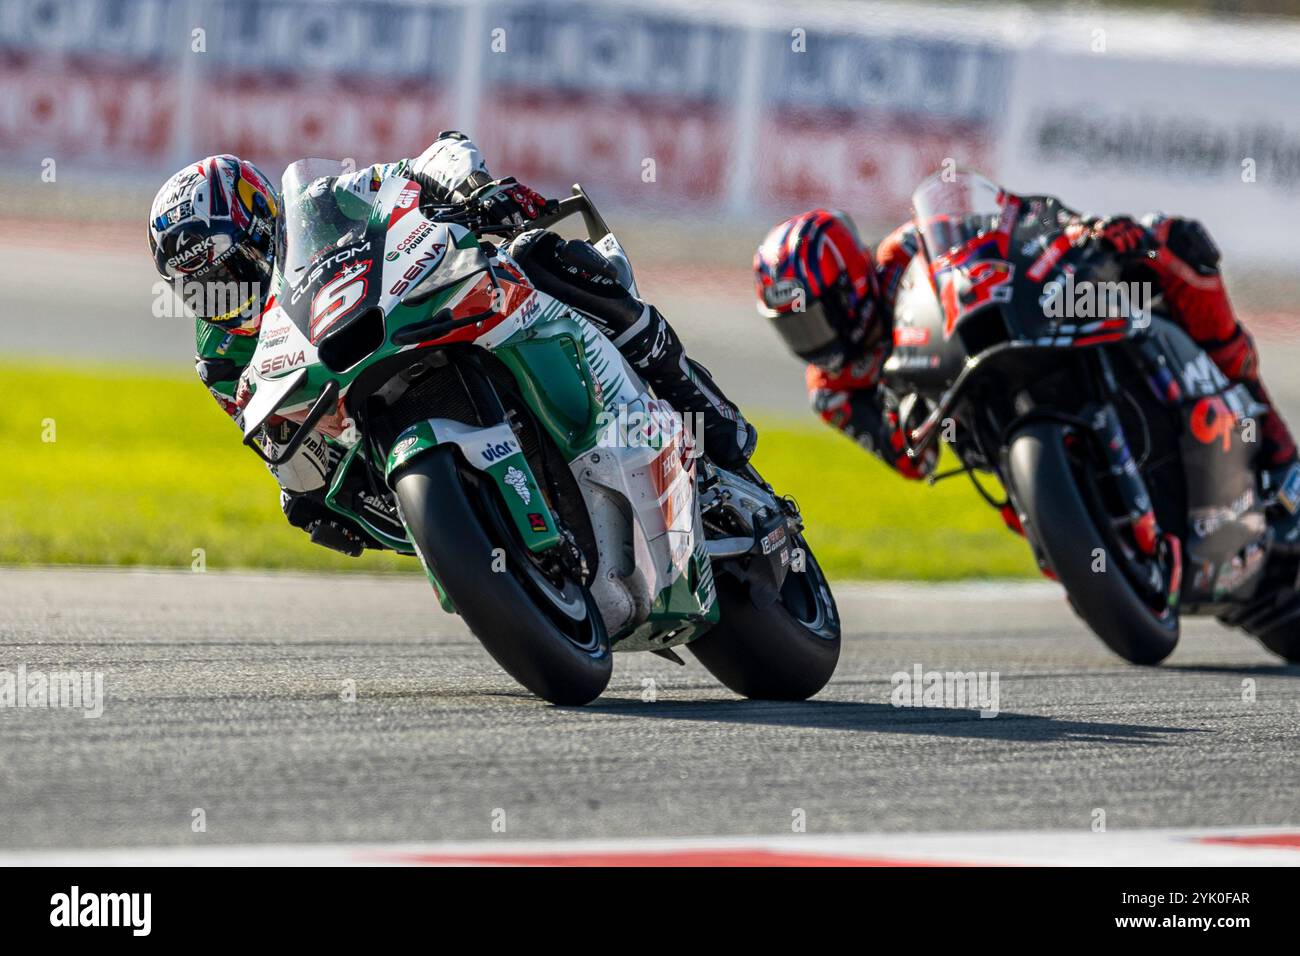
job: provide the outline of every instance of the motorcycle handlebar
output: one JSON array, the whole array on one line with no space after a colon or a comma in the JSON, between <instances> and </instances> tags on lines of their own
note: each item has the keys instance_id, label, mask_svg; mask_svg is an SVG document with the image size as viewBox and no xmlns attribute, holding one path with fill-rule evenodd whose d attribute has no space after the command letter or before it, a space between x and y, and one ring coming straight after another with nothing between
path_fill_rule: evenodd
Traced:
<instances>
[{"instance_id":1,"label":"motorcycle handlebar","mask_svg":"<svg viewBox=\"0 0 1300 956\"><path fill-rule=\"evenodd\" d=\"M422 212L435 220L463 225L478 235L494 235L511 238L528 229L547 229L575 215L582 215L588 241L595 243L609 234L611 230L579 184L573 184L571 196L556 200L548 200L542 215L521 225L483 222L481 207L473 201L454 205L422 205Z\"/></svg>"},{"instance_id":2,"label":"motorcycle handlebar","mask_svg":"<svg viewBox=\"0 0 1300 956\"><path fill-rule=\"evenodd\" d=\"M581 215L588 233L588 240L594 242L602 238L609 233L609 229L579 184L573 184L572 189L573 194L556 202L554 211L547 213L530 223L532 228L548 228L576 214Z\"/></svg>"},{"instance_id":3,"label":"motorcycle handlebar","mask_svg":"<svg viewBox=\"0 0 1300 956\"><path fill-rule=\"evenodd\" d=\"M521 225L495 224L479 224L475 231L481 234L494 234L512 237L528 229L547 229L575 215L582 215L588 241L595 243L610 233L610 229L579 184L573 184L572 195L558 200L548 200L546 209L542 215Z\"/></svg>"}]
</instances>

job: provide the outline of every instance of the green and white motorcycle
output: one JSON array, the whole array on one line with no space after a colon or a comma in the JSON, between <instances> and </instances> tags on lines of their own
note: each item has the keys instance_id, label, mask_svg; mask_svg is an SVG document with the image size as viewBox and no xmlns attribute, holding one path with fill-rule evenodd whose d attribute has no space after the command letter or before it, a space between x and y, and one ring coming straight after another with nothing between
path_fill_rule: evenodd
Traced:
<instances>
[{"instance_id":1,"label":"green and white motorcycle","mask_svg":"<svg viewBox=\"0 0 1300 956\"><path fill-rule=\"evenodd\" d=\"M488 232L472 206L422 208L417 183L396 176L381 183L364 222L342 216L327 180L346 171L338 162L304 159L284 173L275 276L247 381L252 393L241 418L246 441L273 465L288 460L310 433L323 433L339 461L326 495L327 506L359 523L378 545L419 558L444 609L459 614L497 662L530 691L555 704L582 705L600 696L611 676L611 651L649 651L682 663L673 649L684 644L726 686L749 698L806 699L827 684L839 657L840 627L833 596L806 542L795 503L774 493L752 467L729 473L702 457L684 418L652 394L610 341L580 312L536 289L506 253L480 237ZM581 214L588 235L630 289L636 289L627 255L579 187L536 227ZM273 415L295 424L280 444L258 442Z\"/></svg>"}]
</instances>

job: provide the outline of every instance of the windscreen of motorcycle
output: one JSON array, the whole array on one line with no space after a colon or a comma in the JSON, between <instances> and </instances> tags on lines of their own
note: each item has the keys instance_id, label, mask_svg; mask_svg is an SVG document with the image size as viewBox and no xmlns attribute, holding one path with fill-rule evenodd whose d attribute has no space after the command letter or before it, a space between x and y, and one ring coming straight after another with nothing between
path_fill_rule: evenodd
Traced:
<instances>
[{"instance_id":1,"label":"windscreen of motorcycle","mask_svg":"<svg viewBox=\"0 0 1300 956\"><path fill-rule=\"evenodd\" d=\"M286 169L281 182L282 203L276 238L276 261L278 270L289 287L299 284L310 263L322 250L335 245L359 226L364 229L365 220L345 215L333 188L338 178L350 172L340 161L311 158L295 162Z\"/></svg>"},{"instance_id":2,"label":"windscreen of motorcycle","mask_svg":"<svg viewBox=\"0 0 1300 956\"><path fill-rule=\"evenodd\" d=\"M1021 201L975 172L944 170L923 182L913 195L914 218L930 268L930 280L944 311L944 339L951 337L962 319L991 305L1010 302L1015 269L1010 260L1010 237Z\"/></svg>"},{"instance_id":3,"label":"windscreen of motorcycle","mask_svg":"<svg viewBox=\"0 0 1300 956\"><path fill-rule=\"evenodd\" d=\"M965 170L944 170L934 174L921 183L912 195L913 217L928 258L934 263L982 236L997 230L1007 204L1007 192L980 174Z\"/></svg>"},{"instance_id":4,"label":"windscreen of motorcycle","mask_svg":"<svg viewBox=\"0 0 1300 956\"><path fill-rule=\"evenodd\" d=\"M398 218L418 210L419 186L399 175L382 179L353 173L337 161L310 159L291 164L283 178L282 212L277 231L277 263L276 302L312 345L372 307L383 307L384 254L388 230Z\"/></svg>"}]
</instances>

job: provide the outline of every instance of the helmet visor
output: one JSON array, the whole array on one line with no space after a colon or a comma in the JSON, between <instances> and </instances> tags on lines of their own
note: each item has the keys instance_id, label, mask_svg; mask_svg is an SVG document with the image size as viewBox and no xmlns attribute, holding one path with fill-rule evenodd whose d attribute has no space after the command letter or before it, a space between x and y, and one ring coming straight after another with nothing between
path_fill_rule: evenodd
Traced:
<instances>
[{"instance_id":1,"label":"helmet visor","mask_svg":"<svg viewBox=\"0 0 1300 956\"><path fill-rule=\"evenodd\" d=\"M811 361L824 356L839 346L839 335L822 301L814 300L806 305L805 309L779 313L767 309L763 309L790 350L803 359Z\"/></svg>"},{"instance_id":2,"label":"helmet visor","mask_svg":"<svg viewBox=\"0 0 1300 956\"><path fill-rule=\"evenodd\" d=\"M257 251L244 244L233 248L222 258L207 269L200 270L187 278L186 303L197 316L217 326L228 329L238 329L259 313L270 274L269 261ZM197 288L191 293L191 284Z\"/></svg>"}]
</instances>

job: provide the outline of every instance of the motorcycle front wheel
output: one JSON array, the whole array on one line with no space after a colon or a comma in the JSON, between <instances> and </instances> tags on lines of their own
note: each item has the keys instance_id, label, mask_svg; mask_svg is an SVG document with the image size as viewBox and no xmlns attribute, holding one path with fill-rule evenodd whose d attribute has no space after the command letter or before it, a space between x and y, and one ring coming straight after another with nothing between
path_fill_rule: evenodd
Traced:
<instances>
[{"instance_id":1,"label":"motorcycle front wheel","mask_svg":"<svg viewBox=\"0 0 1300 956\"><path fill-rule=\"evenodd\" d=\"M1015 434L1007 449L1007 467L1015 502L1024 519L1027 533L1038 543L1059 583L1064 587L1076 612L1113 652L1133 664L1156 665L1173 651L1179 640L1179 616L1175 608L1156 609L1146 602L1124 570L1127 559L1112 536L1105 534L1079 486L1081 478L1065 446L1065 427L1052 421L1030 424Z\"/></svg>"},{"instance_id":2,"label":"motorcycle front wheel","mask_svg":"<svg viewBox=\"0 0 1300 956\"><path fill-rule=\"evenodd\" d=\"M554 704L577 706L591 702L603 692L611 677L612 659L606 627L587 588L576 582L552 580L539 568L513 534L494 489L468 469L461 469L458 449L443 445L419 457L399 474L393 486L402 519L421 558L437 578L459 615L497 663L530 692Z\"/></svg>"}]
</instances>

